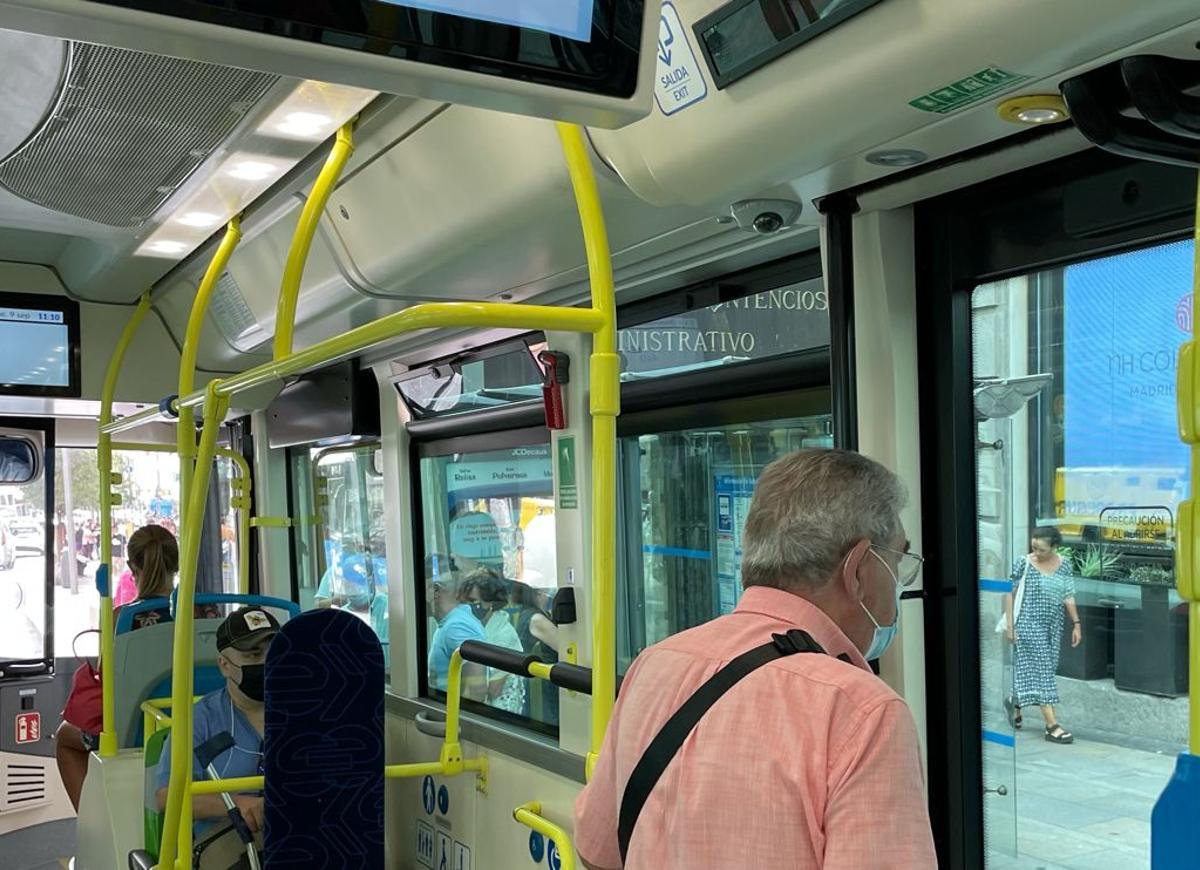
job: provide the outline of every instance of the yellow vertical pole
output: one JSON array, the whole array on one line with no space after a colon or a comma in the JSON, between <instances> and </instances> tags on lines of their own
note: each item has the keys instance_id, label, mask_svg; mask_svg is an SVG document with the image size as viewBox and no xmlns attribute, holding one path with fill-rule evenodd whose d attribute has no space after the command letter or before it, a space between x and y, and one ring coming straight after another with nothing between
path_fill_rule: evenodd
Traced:
<instances>
[{"instance_id":1,"label":"yellow vertical pole","mask_svg":"<svg viewBox=\"0 0 1200 870\"><path fill-rule=\"evenodd\" d=\"M353 150L353 120L338 129L334 145L304 204L287 256L277 304L273 355L276 361L292 353L294 324L302 276L313 238L329 198Z\"/></svg>"},{"instance_id":2,"label":"yellow vertical pole","mask_svg":"<svg viewBox=\"0 0 1200 870\"><path fill-rule=\"evenodd\" d=\"M236 216L228 222L225 234L206 270L194 298L181 350L178 391L178 396L185 396L193 392L197 357L203 325L215 287L241 237L240 218ZM188 407L179 408L179 418L177 426L177 448L180 467L179 501L181 511L180 526L182 530L184 519L183 510L188 502L196 452L195 420L193 408Z\"/></svg>"},{"instance_id":3,"label":"yellow vertical pole","mask_svg":"<svg viewBox=\"0 0 1200 870\"><path fill-rule=\"evenodd\" d=\"M1188 637L1189 651L1189 752L1200 757L1200 601L1196 598L1200 589L1200 577L1196 576L1196 559L1200 554L1195 550L1196 536L1190 521L1187 530L1189 535L1181 535L1176 545L1180 550L1187 549L1187 554L1179 553L1176 564L1190 569L1192 576L1177 579L1177 586L1188 603L1189 627ZM1192 303L1193 348L1200 334L1200 176L1198 176L1193 242L1194 249ZM1189 407L1182 407L1182 412L1191 416L1193 424L1200 416L1198 385L1194 377L1186 379L1191 387L1191 395L1184 395L1181 390L1177 398L1182 406L1185 401ZM1197 475L1200 470L1200 441L1193 437L1191 444L1190 494L1193 505L1196 498ZM1181 361L1194 365L1197 360L1195 353L1184 354ZM1188 509L1188 515L1194 519L1194 509Z\"/></svg>"},{"instance_id":4,"label":"yellow vertical pole","mask_svg":"<svg viewBox=\"0 0 1200 870\"><path fill-rule=\"evenodd\" d=\"M102 388L97 457L99 469L100 524L101 569L108 579L101 591L100 612L102 688L102 727L99 743L99 753L103 758L117 755L117 741L115 731L115 683L113 645L114 639L112 557L112 507L113 503L112 436L103 432L103 427L112 421L112 408L116 386L126 353L152 303L148 292L140 297L132 315L121 333L109 362ZM72 518L64 517L70 535Z\"/></svg>"},{"instance_id":5,"label":"yellow vertical pole","mask_svg":"<svg viewBox=\"0 0 1200 870\"><path fill-rule=\"evenodd\" d=\"M208 484L216 452L218 431L229 406L229 399L216 391L220 381L214 380L207 385L204 407L204 421L196 462L195 476L181 524L181 555L178 594L175 618L172 666L172 727L169 783L158 868L165 870L174 866L179 841L190 841L190 823L186 832L180 830L183 814L183 798L190 788L192 777L193 724L194 600L202 527L194 518L203 516L209 488Z\"/></svg>"},{"instance_id":6,"label":"yellow vertical pole","mask_svg":"<svg viewBox=\"0 0 1200 870\"><path fill-rule=\"evenodd\" d=\"M615 295L612 265L603 211L583 131L579 126L559 122L557 126L579 212L587 255L593 308L603 316L604 324L594 337L590 366L590 409L592 417L592 597L593 640L592 659L593 687L590 749L586 764L587 777L591 777L615 703L616 649L615 640L616 456L616 419L620 410Z\"/></svg>"}]
</instances>

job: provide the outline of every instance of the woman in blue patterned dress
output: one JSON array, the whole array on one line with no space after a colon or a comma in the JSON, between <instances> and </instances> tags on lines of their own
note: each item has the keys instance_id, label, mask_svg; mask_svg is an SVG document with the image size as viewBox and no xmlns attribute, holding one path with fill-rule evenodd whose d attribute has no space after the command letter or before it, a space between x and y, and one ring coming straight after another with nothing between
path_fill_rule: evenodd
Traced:
<instances>
[{"instance_id":1,"label":"woman in blue patterned dress","mask_svg":"<svg viewBox=\"0 0 1200 870\"><path fill-rule=\"evenodd\" d=\"M1081 625L1075 601L1075 588L1070 566L1055 550L1062 540L1059 531L1052 527L1037 527L1031 533L1031 553L1015 564L1011 575L1014 593L1004 596L1008 640L1015 644L1014 673L1013 725L1020 729L1022 722L1021 707L1035 704L1040 707L1045 723L1045 740L1065 744L1073 742L1073 736L1058 723L1054 708L1059 701L1055 676L1058 665L1064 622L1063 615L1064 607L1072 625L1071 645L1077 647L1081 640Z\"/></svg>"}]
</instances>

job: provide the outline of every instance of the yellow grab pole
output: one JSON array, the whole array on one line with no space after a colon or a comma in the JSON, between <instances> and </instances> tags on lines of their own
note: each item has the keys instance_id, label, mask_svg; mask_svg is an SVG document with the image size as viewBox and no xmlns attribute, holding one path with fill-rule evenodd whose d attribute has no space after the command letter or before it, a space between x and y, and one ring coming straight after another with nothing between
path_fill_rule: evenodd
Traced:
<instances>
[{"instance_id":1,"label":"yellow grab pole","mask_svg":"<svg viewBox=\"0 0 1200 870\"><path fill-rule=\"evenodd\" d=\"M151 302L149 293L144 293L140 298L115 347L107 369L102 389L97 457L99 474L101 568L107 579L101 590L100 612L102 688L102 727L99 743L99 753L103 758L117 755L117 742L115 730L115 682L113 649L114 629L112 595L113 579L111 575L112 541L112 437L103 431L103 426L111 422L114 396L121 368L128 349L150 307ZM63 517L68 526L67 534L73 534L73 517Z\"/></svg>"},{"instance_id":2,"label":"yellow grab pole","mask_svg":"<svg viewBox=\"0 0 1200 870\"><path fill-rule=\"evenodd\" d=\"M1196 495L1194 482L1186 513L1192 519L1177 545L1178 550L1177 563L1191 569L1192 576L1177 578L1177 587L1187 601L1189 622L1188 640L1189 648L1189 753L1200 757L1200 598L1200 577L1197 577L1197 561L1200 557L1194 546L1197 542L1194 520ZM1182 363L1188 362L1192 367L1191 374L1197 374L1196 357L1196 341L1200 334L1200 179L1198 179L1193 242L1194 248L1192 308L1193 352L1181 356L1180 374L1185 376ZM1194 377L1186 379L1191 387L1190 396L1180 390L1177 397L1181 405L1181 429L1184 415L1190 415L1191 430L1200 418L1200 391ZM1191 480L1196 482L1200 467L1200 433L1192 432L1190 464Z\"/></svg>"},{"instance_id":3,"label":"yellow grab pole","mask_svg":"<svg viewBox=\"0 0 1200 870\"><path fill-rule=\"evenodd\" d=\"M209 479L215 455L218 430L228 408L228 399L217 392L218 380L209 381L204 409L204 421L196 462L196 474L180 525L181 537L181 559L174 628L171 701L173 728L171 743L170 776L165 812L161 851L157 867L166 870L174 866L177 844L191 842L190 823L181 824L184 813L184 796L189 793L192 781L193 720L194 602L202 524L194 519L203 516L207 499ZM181 854L190 860L190 850Z\"/></svg>"},{"instance_id":4,"label":"yellow grab pole","mask_svg":"<svg viewBox=\"0 0 1200 870\"><path fill-rule=\"evenodd\" d=\"M273 356L277 360L292 354L294 323L302 277L313 239L328 200L353 150L352 129L355 122L351 121L338 130L334 144L304 204L287 256L277 304Z\"/></svg>"},{"instance_id":5,"label":"yellow grab pole","mask_svg":"<svg viewBox=\"0 0 1200 870\"><path fill-rule=\"evenodd\" d=\"M575 870L576 865L574 848L570 838L565 829L552 823L541 815L542 809L540 802L533 801L522 805L514 810L513 816L516 821L543 835L555 844L559 854L561 870Z\"/></svg>"},{"instance_id":6,"label":"yellow grab pole","mask_svg":"<svg viewBox=\"0 0 1200 870\"><path fill-rule=\"evenodd\" d=\"M615 703L616 651L615 645L616 439L616 418L620 413L619 390L620 363L617 352L615 295L611 257L602 207L583 131L579 126L560 122L557 126L577 204L587 254L593 310L602 315L603 325L595 334L590 364L590 407L593 429L592 452L592 559L591 608L593 624L592 672L593 678L591 738L585 769L590 780Z\"/></svg>"},{"instance_id":7,"label":"yellow grab pole","mask_svg":"<svg viewBox=\"0 0 1200 870\"><path fill-rule=\"evenodd\" d=\"M205 272L193 301L181 350L178 390L179 397L193 392L197 356L204 322L215 287L241 237L240 218L235 216L227 225L225 233ZM190 485L194 471L196 448L194 411L190 408L180 408L177 426L177 447L180 465L179 500L181 507L188 502Z\"/></svg>"}]
</instances>

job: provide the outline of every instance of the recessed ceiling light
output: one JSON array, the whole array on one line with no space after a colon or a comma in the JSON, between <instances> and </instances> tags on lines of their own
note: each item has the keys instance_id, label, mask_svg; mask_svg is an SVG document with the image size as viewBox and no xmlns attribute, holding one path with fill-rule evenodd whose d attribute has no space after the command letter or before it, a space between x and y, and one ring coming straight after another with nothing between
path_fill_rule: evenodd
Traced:
<instances>
[{"instance_id":1,"label":"recessed ceiling light","mask_svg":"<svg viewBox=\"0 0 1200 870\"><path fill-rule=\"evenodd\" d=\"M252 181L260 181L269 178L277 172L277 168L275 164L261 161L245 160L234 164L228 172L230 176L241 180Z\"/></svg>"},{"instance_id":2,"label":"recessed ceiling light","mask_svg":"<svg viewBox=\"0 0 1200 870\"><path fill-rule=\"evenodd\" d=\"M305 138L320 136L332 127L333 121L329 116L310 112L292 112L285 116L283 121L275 126L276 130L284 135Z\"/></svg>"},{"instance_id":3,"label":"recessed ceiling light","mask_svg":"<svg viewBox=\"0 0 1200 870\"><path fill-rule=\"evenodd\" d=\"M869 153L865 158L867 162L877 165L892 168L899 168L915 166L926 161L929 157L923 152L912 149L886 149Z\"/></svg>"},{"instance_id":4,"label":"recessed ceiling light","mask_svg":"<svg viewBox=\"0 0 1200 870\"><path fill-rule=\"evenodd\" d=\"M1057 109L1051 108L1030 108L1017 111L1016 118L1025 123L1032 124L1040 124L1057 122L1065 119L1065 116L1063 112Z\"/></svg>"},{"instance_id":5,"label":"recessed ceiling light","mask_svg":"<svg viewBox=\"0 0 1200 870\"><path fill-rule=\"evenodd\" d=\"M159 240L149 244L147 249L156 253L169 254L177 254L187 250L188 246L183 242L171 240Z\"/></svg>"},{"instance_id":6,"label":"recessed ceiling light","mask_svg":"<svg viewBox=\"0 0 1200 870\"><path fill-rule=\"evenodd\" d=\"M1042 125L1062 122L1069 118L1069 111L1062 97L1056 94L1022 95L1006 100L999 104L997 111L1001 118L1012 123L1027 125Z\"/></svg>"},{"instance_id":7,"label":"recessed ceiling light","mask_svg":"<svg viewBox=\"0 0 1200 870\"><path fill-rule=\"evenodd\" d=\"M220 216L212 213L197 211L185 213L177 219L177 222L183 225L191 227L203 228L212 226L216 224L220 221Z\"/></svg>"}]
</instances>

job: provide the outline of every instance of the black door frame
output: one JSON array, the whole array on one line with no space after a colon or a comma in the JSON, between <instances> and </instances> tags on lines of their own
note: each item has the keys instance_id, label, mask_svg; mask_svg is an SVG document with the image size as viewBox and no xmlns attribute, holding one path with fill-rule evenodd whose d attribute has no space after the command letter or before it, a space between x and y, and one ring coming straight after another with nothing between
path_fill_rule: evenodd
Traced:
<instances>
[{"instance_id":1,"label":"black door frame","mask_svg":"<svg viewBox=\"0 0 1200 870\"><path fill-rule=\"evenodd\" d=\"M1089 151L998 178L927 201L916 208L917 315L923 541L927 559L924 577L928 769L930 807L940 867L972 869L984 867L983 795L979 671L975 439L972 400L971 292L978 284L1185 237L1193 230L1196 180L1192 171Z\"/></svg>"}]
</instances>

